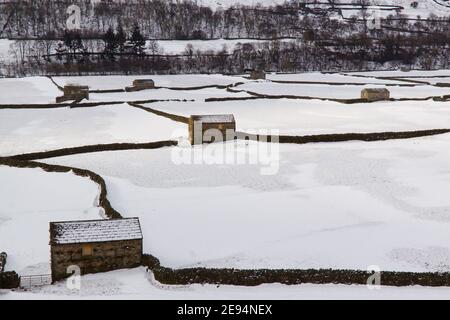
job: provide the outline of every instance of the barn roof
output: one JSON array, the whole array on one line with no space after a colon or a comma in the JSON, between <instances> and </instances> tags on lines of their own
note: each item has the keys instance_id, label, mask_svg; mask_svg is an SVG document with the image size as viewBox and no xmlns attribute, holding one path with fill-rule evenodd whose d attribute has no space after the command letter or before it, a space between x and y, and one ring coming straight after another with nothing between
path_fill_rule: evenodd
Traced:
<instances>
[{"instance_id":1,"label":"barn roof","mask_svg":"<svg viewBox=\"0 0 450 320\"><path fill-rule=\"evenodd\" d=\"M101 242L119 241L128 240L139 240L143 238L139 220L138 218L127 218L129 219L105 220L75 221L67 222L54 222L50 223L50 244L75 244Z\"/></svg>"},{"instance_id":2,"label":"barn roof","mask_svg":"<svg viewBox=\"0 0 450 320\"><path fill-rule=\"evenodd\" d=\"M194 115L190 117L195 121L200 121L203 123L234 123L235 121L234 115L230 114L227 114L223 115Z\"/></svg>"},{"instance_id":3,"label":"barn roof","mask_svg":"<svg viewBox=\"0 0 450 320\"><path fill-rule=\"evenodd\" d=\"M361 91L365 92L374 93L388 92L390 91L386 88L366 88Z\"/></svg>"}]
</instances>

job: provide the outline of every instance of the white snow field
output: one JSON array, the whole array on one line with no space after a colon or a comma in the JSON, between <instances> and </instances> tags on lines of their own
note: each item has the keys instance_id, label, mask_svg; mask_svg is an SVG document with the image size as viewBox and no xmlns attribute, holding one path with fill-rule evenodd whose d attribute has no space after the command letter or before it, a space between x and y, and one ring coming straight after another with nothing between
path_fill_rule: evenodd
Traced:
<instances>
[{"instance_id":1,"label":"white snow field","mask_svg":"<svg viewBox=\"0 0 450 320\"><path fill-rule=\"evenodd\" d=\"M0 104L29 104L54 103L57 96L62 94L51 81L51 80L45 77L30 77L28 78L0 78Z\"/></svg>"},{"instance_id":2,"label":"white snow field","mask_svg":"<svg viewBox=\"0 0 450 320\"><path fill-rule=\"evenodd\" d=\"M183 125L129 106L127 103L119 105L103 106L92 108L80 108L35 109L26 110L20 109L8 109L0 110L0 156L8 156L25 153L47 151L57 149L97 144L120 143L141 143L168 140L174 131L185 127Z\"/></svg>"},{"instance_id":3,"label":"white snow field","mask_svg":"<svg viewBox=\"0 0 450 320\"><path fill-rule=\"evenodd\" d=\"M0 39L0 64L1 64L8 61L11 57L11 55L9 53L10 46L11 44L13 42L7 39Z\"/></svg>"},{"instance_id":4,"label":"white snow field","mask_svg":"<svg viewBox=\"0 0 450 320\"><path fill-rule=\"evenodd\" d=\"M215 102L192 102L182 103L168 102L144 105L156 109L183 116L210 114L235 114L237 129L243 131L266 129L277 130L282 134L289 135L303 135L337 133L349 133L353 132L360 133L394 131L408 131L446 128L450 128L450 102L418 101L386 102L380 102L368 104L357 104L345 105L337 102L313 100L296 100L282 99L272 100L259 99L259 100Z\"/></svg>"},{"instance_id":5,"label":"white snow field","mask_svg":"<svg viewBox=\"0 0 450 320\"><path fill-rule=\"evenodd\" d=\"M15 271L22 275L41 275L50 273L49 222L54 221L89 220L101 218L102 209L97 207L99 190L98 185L86 178L79 177L71 173L47 173L40 169L25 169L0 166L0 251L5 251L8 255L6 269Z\"/></svg>"},{"instance_id":6,"label":"white snow field","mask_svg":"<svg viewBox=\"0 0 450 320\"><path fill-rule=\"evenodd\" d=\"M405 287L401 288L393 287L383 287L379 290L370 290L365 286L327 285L306 285L287 286L279 284L270 284L253 287L200 285L182 286L164 286L153 280L152 275L147 275L144 268L117 271L101 274L82 276L80 291L70 291L64 282L41 288L36 288L26 291L0 291L0 300L12 299L17 300L41 299L94 300L120 300L124 299L143 300L202 300L285 300L302 299L306 300L329 299L336 300L355 299L359 300L374 299L404 299L411 300L422 299L445 300L450 298L450 288Z\"/></svg>"},{"instance_id":7,"label":"white snow field","mask_svg":"<svg viewBox=\"0 0 450 320\"><path fill-rule=\"evenodd\" d=\"M398 71L367 71L357 72L343 73L345 75L354 76L377 77L404 77L408 78L413 77L434 77L445 76L450 77L450 70L412 70L408 72Z\"/></svg>"},{"instance_id":8,"label":"white snow field","mask_svg":"<svg viewBox=\"0 0 450 320\"><path fill-rule=\"evenodd\" d=\"M450 134L435 137L371 143L355 142L332 144L290 145L269 145L262 143L233 142L205 147L185 148L181 147L156 150L87 154L46 160L46 162L91 169L105 177L112 205L127 217L140 217L144 235L144 251L160 258L163 265L178 268L195 266L245 268L313 268L364 269L375 264L383 270L406 271L450 271L450 201L447 195L450 185L449 143ZM240 165L224 161L223 154L259 160Z\"/></svg>"},{"instance_id":9,"label":"white snow field","mask_svg":"<svg viewBox=\"0 0 450 320\"><path fill-rule=\"evenodd\" d=\"M71 77L54 77L55 82L62 86L69 84L77 84L89 86L91 90L123 89L128 86L132 85L133 80L140 79L154 79L156 87L177 87L181 88L190 87L196 87L218 85L224 86L240 82L244 82L249 81L243 77L227 76L218 74L206 75L196 74L198 75L147 75L125 76L91 76L79 77L75 76Z\"/></svg>"},{"instance_id":10,"label":"white snow field","mask_svg":"<svg viewBox=\"0 0 450 320\"><path fill-rule=\"evenodd\" d=\"M361 91L365 88L387 88L383 85L352 85L334 86L318 84L281 84L268 81L259 81L255 82L251 82L240 85L235 88L237 90L243 90L256 93L277 96L289 95L296 96L306 96L318 98L335 99L359 99L361 96ZM421 86L409 87L391 86L387 87L391 94L391 98L425 98L433 96L441 96L450 94L450 88L444 88L425 85L419 85Z\"/></svg>"},{"instance_id":11,"label":"white snow field","mask_svg":"<svg viewBox=\"0 0 450 320\"><path fill-rule=\"evenodd\" d=\"M209 98L244 97L251 97L251 95L244 92L238 93L227 92L225 89L207 88L206 89L196 90L187 90L183 91L179 90L159 89L152 89L135 92L111 93L94 93L90 94L90 99L88 102L97 102L134 101L159 100L175 99L176 100L195 100L204 101ZM87 102L85 99L84 102Z\"/></svg>"}]
</instances>

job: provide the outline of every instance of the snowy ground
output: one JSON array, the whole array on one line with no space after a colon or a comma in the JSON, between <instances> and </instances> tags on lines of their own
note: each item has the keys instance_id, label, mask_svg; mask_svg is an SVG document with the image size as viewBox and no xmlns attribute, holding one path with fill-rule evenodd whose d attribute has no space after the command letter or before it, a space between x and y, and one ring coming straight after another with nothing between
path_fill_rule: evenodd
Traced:
<instances>
[{"instance_id":1,"label":"snowy ground","mask_svg":"<svg viewBox=\"0 0 450 320\"><path fill-rule=\"evenodd\" d=\"M6 269L15 271L22 275L33 275L50 274L49 222L55 221L100 219L101 210L97 207L99 190L98 185L88 179L79 177L69 173L47 173L40 169L23 169L0 166L0 250L8 254Z\"/></svg>"},{"instance_id":2,"label":"snowy ground","mask_svg":"<svg viewBox=\"0 0 450 320\"><path fill-rule=\"evenodd\" d=\"M308 73L290 74L279 74L275 73L271 74L267 74L267 79L275 81L306 82L321 82L343 84L341 83L364 84L404 84L406 83L394 80L388 80L372 78L368 78L357 76L348 75L344 74L334 73L329 74L316 72L306 72Z\"/></svg>"},{"instance_id":3,"label":"snowy ground","mask_svg":"<svg viewBox=\"0 0 450 320\"><path fill-rule=\"evenodd\" d=\"M185 127L183 125L129 106L127 103L122 105L103 106L92 108L78 108L72 109L68 108L35 110L11 109L0 110L0 156L5 156L17 154L52 150L63 148L97 144L120 143L140 143L157 141L169 139L174 131Z\"/></svg>"},{"instance_id":4,"label":"snowy ground","mask_svg":"<svg viewBox=\"0 0 450 320\"><path fill-rule=\"evenodd\" d=\"M0 104L29 104L50 103L54 103L57 96L62 95L55 85L51 81L51 80L45 77L30 77L28 78L0 79Z\"/></svg>"},{"instance_id":5,"label":"snowy ground","mask_svg":"<svg viewBox=\"0 0 450 320\"><path fill-rule=\"evenodd\" d=\"M187 116L194 114L235 114L238 130L244 131L265 129L278 130L281 134L294 135L303 135L332 133L402 131L448 128L450 124L450 102L416 101L394 102L381 102L369 104L358 104L346 105L335 102L312 100L291 100L287 99L273 100L262 100L215 102L188 102L183 104L172 102L167 102L147 105L147 106L171 113Z\"/></svg>"},{"instance_id":6,"label":"snowy ground","mask_svg":"<svg viewBox=\"0 0 450 320\"><path fill-rule=\"evenodd\" d=\"M89 86L91 90L122 89L132 85L133 80L140 79L146 79L150 78L154 80L157 87L195 87L217 85L221 85L221 86L233 84L239 82L244 82L249 81L244 78L240 77L226 76L218 74L213 74L211 75L171 75L131 76L106 76L66 77L55 77L54 79L59 85L63 86L67 84L77 84Z\"/></svg>"},{"instance_id":7,"label":"snowy ground","mask_svg":"<svg viewBox=\"0 0 450 320\"><path fill-rule=\"evenodd\" d=\"M0 39L0 64L3 62L9 61L10 57L9 51L12 41L11 41L7 39Z\"/></svg>"},{"instance_id":8,"label":"snowy ground","mask_svg":"<svg viewBox=\"0 0 450 320\"><path fill-rule=\"evenodd\" d=\"M236 165L230 164L207 165L208 161L222 160L220 153L230 154L220 144L203 154L201 148L189 149L176 148L157 150L89 154L48 160L47 162L86 168L99 173L106 178L113 206L128 217L139 215L145 236L145 250L159 257L164 265L174 267L206 266L212 267L263 268L338 268L365 269L370 265L379 265L383 270L412 271L450 271L450 236L448 229L450 206L446 193L449 188L450 172L448 146L450 135L410 140L370 143L357 142L298 146L282 145L279 150L264 149L267 145L253 143L249 145L239 142L231 153L258 156L259 164ZM190 157L203 160L198 164L188 163ZM265 170L273 169L274 175L260 175Z\"/></svg>"},{"instance_id":9,"label":"snowy ground","mask_svg":"<svg viewBox=\"0 0 450 320\"><path fill-rule=\"evenodd\" d=\"M309 285L287 286L279 284L262 285L257 287L215 286L210 285L174 286L166 286L156 283L145 271L144 268L118 271L102 274L82 276L81 291L71 291L62 283L25 292L18 291L14 292L0 291L0 299L20 299L24 300L35 299L82 299L86 300L101 299L134 299L139 300L143 299L198 300L204 299L209 300L280 300L303 299L309 300L320 299L342 300L347 299L413 299L422 299L445 300L450 298L450 289L442 288L408 287L404 288L384 287L380 290L370 290L365 286L325 285Z\"/></svg>"}]
</instances>

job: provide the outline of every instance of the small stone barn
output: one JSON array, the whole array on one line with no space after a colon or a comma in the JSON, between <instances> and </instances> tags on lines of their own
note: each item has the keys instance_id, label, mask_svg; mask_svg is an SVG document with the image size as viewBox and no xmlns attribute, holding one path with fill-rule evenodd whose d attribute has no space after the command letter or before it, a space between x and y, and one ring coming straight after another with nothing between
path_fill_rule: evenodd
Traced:
<instances>
[{"instance_id":1,"label":"small stone barn","mask_svg":"<svg viewBox=\"0 0 450 320\"><path fill-rule=\"evenodd\" d=\"M71 266L78 266L83 274L105 272L113 270L131 268L139 266L141 263L143 247L142 243L143 239L140 223L138 218L131 218L127 219L62 222L50 222L51 269L53 282L69 277L71 274L67 274L67 268Z\"/></svg>"},{"instance_id":2,"label":"small stone barn","mask_svg":"<svg viewBox=\"0 0 450 320\"><path fill-rule=\"evenodd\" d=\"M266 75L265 71L259 70L253 70L252 72L251 70L250 79L253 80L264 80L266 79Z\"/></svg>"},{"instance_id":3,"label":"small stone barn","mask_svg":"<svg viewBox=\"0 0 450 320\"><path fill-rule=\"evenodd\" d=\"M198 145L206 143L220 142L230 140L234 140L236 135L236 123L234 115L231 114L227 115L194 115L189 118L189 132L191 145Z\"/></svg>"},{"instance_id":4,"label":"small stone barn","mask_svg":"<svg viewBox=\"0 0 450 320\"><path fill-rule=\"evenodd\" d=\"M80 101L84 99L90 100L89 99L89 87L87 86L71 85L65 85L63 89L64 95L56 98L56 102L59 103L67 101Z\"/></svg>"},{"instance_id":5,"label":"small stone barn","mask_svg":"<svg viewBox=\"0 0 450 320\"><path fill-rule=\"evenodd\" d=\"M151 79L139 79L133 81L133 85L129 87L126 87L126 91L128 92L139 91L149 89L154 89L155 87L155 82Z\"/></svg>"},{"instance_id":6,"label":"small stone barn","mask_svg":"<svg viewBox=\"0 0 450 320\"><path fill-rule=\"evenodd\" d=\"M362 90L361 95L361 99L367 100L371 102L374 101L378 101L389 100L390 98L390 93L388 89L382 88L367 88Z\"/></svg>"}]
</instances>

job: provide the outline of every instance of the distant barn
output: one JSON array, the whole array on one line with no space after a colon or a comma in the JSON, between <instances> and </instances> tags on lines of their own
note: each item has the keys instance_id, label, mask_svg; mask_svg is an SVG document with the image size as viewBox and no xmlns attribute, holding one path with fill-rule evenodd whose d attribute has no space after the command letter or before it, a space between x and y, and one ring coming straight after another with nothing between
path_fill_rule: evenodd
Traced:
<instances>
[{"instance_id":1,"label":"distant barn","mask_svg":"<svg viewBox=\"0 0 450 320\"><path fill-rule=\"evenodd\" d=\"M50 223L51 268L53 282L66 278L71 275L67 273L69 266L78 266L82 274L86 274L111 271L112 270L138 267L141 263L143 246L142 243L143 238L138 217L129 219L57 222Z\"/></svg>"},{"instance_id":2,"label":"distant barn","mask_svg":"<svg viewBox=\"0 0 450 320\"><path fill-rule=\"evenodd\" d=\"M227 115L194 115L189 118L189 129L190 141L192 145L197 145L205 143L220 142L228 140L235 139L236 129L236 122L233 114Z\"/></svg>"},{"instance_id":3,"label":"distant barn","mask_svg":"<svg viewBox=\"0 0 450 320\"><path fill-rule=\"evenodd\" d=\"M362 90L361 94L361 98L370 102L376 101L389 100L390 98L390 91L384 88L367 88Z\"/></svg>"},{"instance_id":4,"label":"distant barn","mask_svg":"<svg viewBox=\"0 0 450 320\"><path fill-rule=\"evenodd\" d=\"M133 85L129 87L126 87L126 91L129 92L145 90L150 89L154 89L155 87L155 82L151 79L138 79L133 81Z\"/></svg>"}]
</instances>

